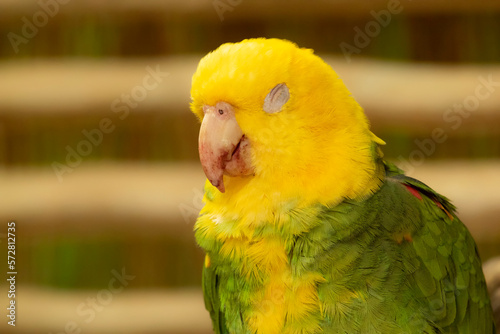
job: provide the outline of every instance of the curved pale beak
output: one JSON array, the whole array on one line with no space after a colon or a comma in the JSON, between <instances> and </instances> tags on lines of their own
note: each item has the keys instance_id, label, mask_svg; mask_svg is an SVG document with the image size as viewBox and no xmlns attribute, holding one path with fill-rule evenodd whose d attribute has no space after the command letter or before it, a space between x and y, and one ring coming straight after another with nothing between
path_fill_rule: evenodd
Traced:
<instances>
[{"instance_id":1,"label":"curved pale beak","mask_svg":"<svg viewBox=\"0 0 500 334\"><path fill-rule=\"evenodd\" d=\"M211 184L217 188L220 192L224 193L225 189L223 175L236 176L244 176L253 174L253 169L251 161L250 147L250 143L248 139L243 133L239 125L236 120L233 107L229 104L225 102L219 102L214 106L203 106L204 116L201 126L199 136L199 153L200 159L204 172Z\"/></svg>"}]
</instances>

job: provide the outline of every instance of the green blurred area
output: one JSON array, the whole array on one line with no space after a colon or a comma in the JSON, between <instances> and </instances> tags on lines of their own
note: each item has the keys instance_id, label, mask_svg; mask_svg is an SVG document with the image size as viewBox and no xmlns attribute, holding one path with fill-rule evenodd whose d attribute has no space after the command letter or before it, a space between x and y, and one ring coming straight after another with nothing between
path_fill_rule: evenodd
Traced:
<instances>
[{"instance_id":1,"label":"green blurred area","mask_svg":"<svg viewBox=\"0 0 500 334\"><path fill-rule=\"evenodd\" d=\"M0 58L71 57L145 57L192 53L205 53L225 42L236 42L246 38L259 37L273 37L289 39L304 47L312 48L319 53L340 53L339 43L353 40L355 34L353 27L364 27L368 21L375 20L373 16L352 17L337 15L333 17L302 17L298 16L273 18L249 16L248 18L231 20L231 12L225 13L226 20L220 22L215 12L202 18L197 16L167 17L167 13L136 12L123 14L105 13L62 13L50 19L47 25L39 29L35 37L25 44L19 44L19 53L15 54L8 38L0 39ZM407 14L403 10L401 14L394 14L367 47L363 47L362 56L409 61L456 62L499 62L500 56L500 14L495 12L445 13L427 14L423 13ZM7 36L9 32L19 32L22 26L21 15L5 17L0 27L0 35Z\"/></svg>"},{"instance_id":2,"label":"green blurred area","mask_svg":"<svg viewBox=\"0 0 500 334\"><path fill-rule=\"evenodd\" d=\"M123 268L135 277L130 285L135 288L152 288L165 287L176 288L188 286L198 286L201 282L200 271L196 265L202 262L202 254L192 245L187 245L185 240L180 240L174 237L165 235L134 238L130 236L94 236L83 238L77 235L69 236L65 235L40 238L27 243L23 242L20 246L18 258L20 259L19 270L22 274L20 282L32 285L44 285L67 289L74 288L98 289L108 286L112 270L119 271Z\"/></svg>"}]
</instances>

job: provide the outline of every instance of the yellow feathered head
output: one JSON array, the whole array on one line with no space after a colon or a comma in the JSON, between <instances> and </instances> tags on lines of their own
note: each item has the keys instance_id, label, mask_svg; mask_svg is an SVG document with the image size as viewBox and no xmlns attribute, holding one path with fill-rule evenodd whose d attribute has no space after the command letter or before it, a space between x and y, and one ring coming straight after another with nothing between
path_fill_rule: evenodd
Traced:
<instances>
[{"instance_id":1,"label":"yellow feathered head","mask_svg":"<svg viewBox=\"0 0 500 334\"><path fill-rule=\"evenodd\" d=\"M284 40L259 38L224 44L201 60L192 80L192 110L202 123L199 140L200 159L208 179L223 195L234 196L240 191L268 197L272 193L289 198L304 197L323 202L336 201L340 197L354 197L364 192L377 170L374 143L383 143L370 132L368 122L362 110L332 68L310 50L297 47L294 43Z\"/></svg>"}]
</instances>

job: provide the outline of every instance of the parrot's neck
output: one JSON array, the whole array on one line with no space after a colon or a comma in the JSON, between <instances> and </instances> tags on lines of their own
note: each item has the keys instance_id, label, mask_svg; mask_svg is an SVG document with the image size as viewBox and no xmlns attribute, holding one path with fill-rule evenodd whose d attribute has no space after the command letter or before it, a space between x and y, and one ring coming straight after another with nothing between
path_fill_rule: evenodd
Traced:
<instances>
[{"instance_id":1,"label":"parrot's neck","mask_svg":"<svg viewBox=\"0 0 500 334\"><path fill-rule=\"evenodd\" d=\"M226 186L226 193L221 193L207 181L205 188L206 193L205 198L206 204L202 212L217 212L222 218L238 221L236 228L251 233L254 228L263 224L273 223L280 224L283 216L294 210L305 208L318 204L332 207L340 203L345 199L364 199L370 196L379 189L385 177L383 163L377 146L373 143L372 152L365 156L360 156L356 161L346 154L345 159L339 153L330 159L323 158L320 163L313 163L307 162L295 169L288 169L284 166L270 170L260 175L248 177L234 177L224 176L224 182Z\"/></svg>"}]
</instances>

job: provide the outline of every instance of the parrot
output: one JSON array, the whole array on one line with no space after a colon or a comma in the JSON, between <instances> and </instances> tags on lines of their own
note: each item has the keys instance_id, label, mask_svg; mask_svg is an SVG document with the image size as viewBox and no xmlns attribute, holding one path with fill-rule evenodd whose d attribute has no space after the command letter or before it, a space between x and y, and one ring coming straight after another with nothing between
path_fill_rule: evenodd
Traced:
<instances>
[{"instance_id":1,"label":"parrot","mask_svg":"<svg viewBox=\"0 0 500 334\"><path fill-rule=\"evenodd\" d=\"M334 70L310 49L300 47L292 41L274 38L253 38L234 43L225 43L201 59L192 77L190 108L200 122L198 145L200 162L207 179L204 186L203 205L194 225L194 238L205 255L202 272L203 296L215 333L251 334L374 333L446 333L491 334L495 332L491 306L475 242L450 201L419 180L408 176L394 164L384 160L382 147L386 143L372 132L366 115Z\"/></svg>"}]
</instances>

